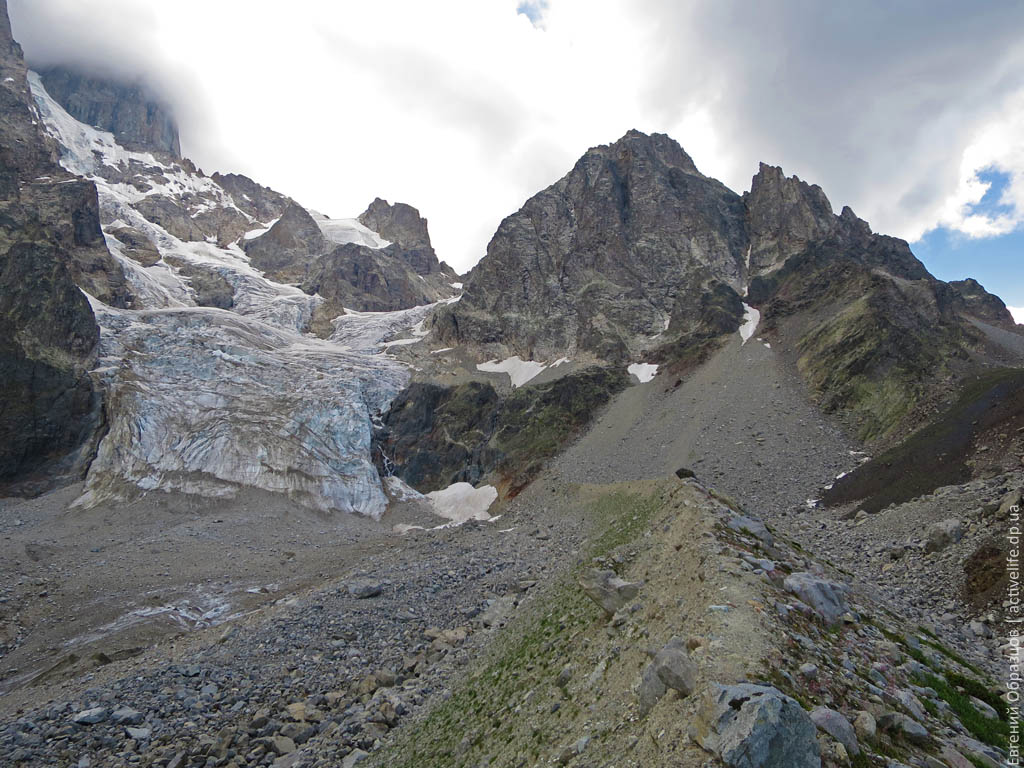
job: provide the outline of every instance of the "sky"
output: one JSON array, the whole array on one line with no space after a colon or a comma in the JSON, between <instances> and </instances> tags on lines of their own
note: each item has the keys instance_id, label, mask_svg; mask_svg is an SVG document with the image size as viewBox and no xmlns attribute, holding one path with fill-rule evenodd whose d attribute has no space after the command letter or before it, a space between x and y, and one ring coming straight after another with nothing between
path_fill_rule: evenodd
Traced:
<instances>
[{"instance_id":1,"label":"sky","mask_svg":"<svg viewBox=\"0 0 1024 768\"><path fill-rule=\"evenodd\" d=\"M812 0L436 0L332 1L290 0L8 0L12 25L31 65L71 64L105 74L144 82L173 107L180 127L182 151L204 169L244 173L318 211L337 217L358 215L377 196L415 205L428 220L437 255L464 273L480 258L501 219L517 210L528 197L563 176L588 147L613 142L630 129L666 133L680 142L702 171L743 193L762 160L823 188L837 211L848 204L877 231L905 238L933 273L946 280L973 276L1024 315L1024 51L1024 3L918 0L823 3Z\"/></svg>"}]
</instances>

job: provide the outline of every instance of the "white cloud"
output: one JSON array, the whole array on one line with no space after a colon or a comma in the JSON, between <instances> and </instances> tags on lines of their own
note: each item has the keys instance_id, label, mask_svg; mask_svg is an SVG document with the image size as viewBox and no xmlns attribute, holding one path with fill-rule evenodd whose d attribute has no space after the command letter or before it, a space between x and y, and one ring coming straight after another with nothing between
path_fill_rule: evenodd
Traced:
<instances>
[{"instance_id":1,"label":"white cloud","mask_svg":"<svg viewBox=\"0 0 1024 768\"><path fill-rule=\"evenodd\" d=\"M878 230L912 238L939 224L979 235L1015 226L1024 202L1024 163L1012 126L1021 124L1019 72L1024 70L1024 6L1014 3L958 4L951 0L836 4L751 3L722 0L547 0L337 3L293 0L286 13L272 0L9 0L14 29L31 59L53 62L73 53L79 61L144 75L165 89L181 113L183 149L206 170L237 170L332 215L355 215L377 196L413 203L427 216L438 253L463 271L479 258L498 223L538 190L565 174L587 147L615 140L630 128L666 132L681 142L701 169L742 192L761 159L823 186L837 208L848 203ZM981 163L1006 170L1014 180L1007 193L1015 211L1006 220L970 218L969 203L985 192L972 180ZM526 5L534 21L517 10Z\"/></svg>"},{"instance_id":2,"label":"white cloud","mask_svg":"<svg viewBox=\"0 0 1024 768\"><path fill-rule=\"evenodd\" d=\"M1020 324L1024 324L1024 307L1012 307L1008 306L1007 308L1010 312L1014 319L1016 323Z\"/></svg>"},{"instance_id":3,"label":"white cloud","mask_svg":"<svg viewBox=\"0 0 1024 768\"><path fill-rule=\"evenodd\" d=\"M956 191L947 198L936 223L975 238L1003 235L1013 231L1024 224L1024 140L1020 128L1024 123L1024 91L1011 95L1001 112L983 127L962 153L959 183ZM981 180L979 173L991 170L1005 173L1009 180L997 203L1004 209L996 213L974 211L972 207L981 201L990 188L992 183Z\"/></svg>"}]
</instances>

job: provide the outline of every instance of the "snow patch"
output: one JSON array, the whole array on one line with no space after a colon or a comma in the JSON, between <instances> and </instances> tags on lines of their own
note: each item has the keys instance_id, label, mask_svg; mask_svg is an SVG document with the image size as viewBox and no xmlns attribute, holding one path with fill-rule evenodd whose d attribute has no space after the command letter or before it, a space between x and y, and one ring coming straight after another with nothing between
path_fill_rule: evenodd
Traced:
<instances>
[{"instance_id":1,"label":"snow patch","mask_svg":"<svg viewBox=\"0 0 1024 768\"><path fill-rule=\"evenodd\" d=\"M641 383L646 383L651 381L655 376L659 366L655 364L639 363L632 363L627 368L628 373L638 378Z\"/></svg>"},{"instance_id":2,"label":"snow patch","mask_svg":"<svg viewBox=\"0 0 1024 768\"><path fill-rule=\"evenodd\" d=\"M279 217L272 220L262 227L248 231L243 236L243 240L252 240L265 234L278 222L280 217Z\"/></svg>"},{"instance_id":3,"label":"snow patch","mask_svg":"<svg viewBox=\"0 0 1024 768\"><path fill-rule=\"evenodd\" d=\"M408 501L424 499L424 495L409 486L396 476L387 476L383 481L386 491L393 501Z\"/></svg>"},{"instance_id":4,"label":"snow patch","mask_svg":"<svg viewBox=\"0 0 1024 768\"><path fill-rule=\"evenodd\" d=\"M494 373L508 373L513 388L520 387L540 374L548 365L535 361L524 361L518 356L514 356L502 361L493 360L483 363L477 364L476 368L480 371Z\"/></svg>"},{"instance_id":5,"label":"snow patch","mask_svg":"<svg viewBox=\"0 0 1024 768\"><path fill-rule=\"evenodd\" d=\"M461 282L453 282L449 284L451 285L450 286L460 291L463 287L463 283Z\"/></svg>"},{"instance_id":6,"label":"snow patch","mask_svg":"<svg viewBox=\"0 0 1024 768\"><path fill-rule=\"evenodd\" d=\"M499 495L495 487L488 485L475 488L467 482L459 482L441 490L426 494L435 514L458 524L474 519L484 521L491 519L487 511Z\"/></svg>"},{"instance_id":7,"label":"snow patch","mask_svg":"<svg viewBox=\"0 0 1024 768\"><path fill-rule=\"evenodd\" d=\"M744 344L751 338L756 330L760 320L760 311L743 302L744 312L743 323L739 329L739 333Z\"/></svg>"},{"instance_id":8,"label":"snow patch","mask_svg":"<svg viewBox=\"0 0 1024 768\"><path fill-rule=\"evenodd\" d=\"M315 212L309 211L326 238L332 242L340 245L354 243L374 249L381 249L391 245L390 241L385 240L354 218L332 219Z\"/></svg>"}]
</instances>

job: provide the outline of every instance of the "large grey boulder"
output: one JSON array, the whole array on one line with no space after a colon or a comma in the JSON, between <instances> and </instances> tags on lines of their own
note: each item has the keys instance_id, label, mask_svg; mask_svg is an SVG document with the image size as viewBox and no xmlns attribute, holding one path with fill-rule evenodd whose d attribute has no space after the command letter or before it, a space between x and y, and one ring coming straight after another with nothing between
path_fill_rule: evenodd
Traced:
<instances>
[{"instance_id":1,"label":"large grey boulder","mask_svg":"<svg viewBox=\"0 0 1024 768\"><path fill-rule=\"evenodd\" d=\"M831 736L844 746L849 755L855 756L860 753L858 741L854 727L845 716L839 712L826 707L819 707L810 712L810 718L818 728Z\"/></svg>"},{"instance_id":2,"label":"large grey boulder","mask_svg":"<svg viewBox=\"0 0 1024 768\"><path fill-rule=\"evenodd\" d=\"M799 703L772 687L747 684L725 686L713 684L706 693L704 702L690 733L702 748L718 756L725 764L734 768L821 768L821 759L815 725Z\"/></svg>"},{"instance_id":3,"label":"large grey boulder","mask_svg":"<svg viewBox=\"0 0 1024 768\"><path fill-rule=\"evenodd\" d=\"M931 736L925 727L909 716L899 712L887 712L877 719L878 728L893 735L920 746L928 746L931 742Z\"/></svg>"},{"instance_id":4,"label":"large grey boulder","mask_svg":"<svg viewBox=\"0 0 1024 768\"><path fill-rule=\"evenodd\" d=\"M926 552L937 552L961 540L963 536L963 525L958 519L948 519L934 523L927 528L925 548Z\"/></svg>"},{"instance_id":5,"label":"large grey boulder","mask_svg":"<svg viewBox=\"0 0 1024 768\"><path fill-rule=\"evenodd\" d=\"M743 515L735 515L730 517L726 524L731 529L740 533L748 533L758 539L767 547L772 547L774 543L773 537L765 525L761 520Z\"/></svg>"},{"instance_id":6,"label":"large grey boulder","mask_svg":"<svg viewBox=\"0 0 1024 768\"><path fill-rule=\"evenodd\" d=\"M667 687L659 676L657 671L653 664L649 664L644 668L639 686L637 690L639 714L641 718L645 717L659 700L667 693Z\"/></svg>"},{"instance_id":7,"label":"large grey boulder","mask_svg":"<svg viewBox=\"0 0 1024 768\"><path fill-rule=\"evenodd\" d=\"M640 717L646 716L657 702L666 694L669 689L675 690L682 696L689 696L695 690L698 672L696 665L690 658L686 650L685 641L678 637L673 637L665 646L656 653L653 659L644 669L637 691Z\"/></svg>"},{"instance_id":8,"label":"large grey boulder","mask_svg":"<svg viewBox=\"0 0 1024 768\"><path fill-rule=\"evenodd\" d=\"M603 608L609 617L613 615L639 594L641 584L626 581L620 578L613 570L590 569L580 579L580 584L587 596Z\"/></svg>"},{"instance_id":9,"label":"large grey boulder","mask_svg":"<svg viewBox=\"0 0 1024 768\"><path fill-rule=\"evenodd\" d=\"M830 625L837 623L848 610L844 600L849 588L847 585L816 576L807 572L797 572L786 577L784 581L784 588L810 607Z\"/></svg>"}]
</instances>

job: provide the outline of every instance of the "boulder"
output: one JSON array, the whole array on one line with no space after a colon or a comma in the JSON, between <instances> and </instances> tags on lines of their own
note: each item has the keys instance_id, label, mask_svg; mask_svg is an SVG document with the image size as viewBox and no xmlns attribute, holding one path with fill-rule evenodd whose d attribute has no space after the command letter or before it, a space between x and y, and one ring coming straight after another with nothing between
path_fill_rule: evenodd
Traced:
<instances>
[{"instance_id":1,"label":"boulder","mask_svg":"<svg viewBox=\"0 0 1024 768\"><path fill-rule=\"evenodd\" d=\"M1005 756L997 749L967 736L961 736L956 739L955 745L958 750L976 765L983 765L992 768L1001 768L1006 765Z\"/></svg>"},{"instance_id":2,"label":"boulder","mask_svg":"<svg viewBox=\"0 0 1024 768\"><path fill-rule=\"evenodd\" d=\"M1009 492L1002 499L997 514L997 518L1001 520L1007 519L1011 513L1019 513L1022 502L1022 493L1020 489Z\"/></svg>"},{"instance_id":3,"label":"boulder","mask_svg":"<svg viewBox=\"0 0 1024 768\"><path fill-rule=\"evenodd\" d=\"M725 686L714 683L708 690L690 735L702 748L718 756L725 764L734 768L821 768L821 756L814 723L798 702L773 687L747 684Z\"/></svg>"},{"instance_id":4,"label":"boulder","mask_svg":"<svg viewBox=\"0 0 1024 768\"><path fill-rule=\"evenodd\" d=\"M772 547L774 543L774 539L763 522L755 518L742 515L734 515L727 522L727 526L733 530L742 533L749 533L759 540L767 547Z\"/></svg>"},{"instance_id":5,"label":"boulder","mask_svg":"<svg viewBox=\"0 0 1024 768\"><path fill-rule=\"evenodd\" d=\"M641 718L645 717L659 700L665 695L668 689L659 676L652 662L646 666L642 674L641 681L637 691L639 712Z\"/></svg>"},{"instance_id":6,"label":"boulder","mask_svg":"<svg viewBox=\"0 0 1024 768\"><path fill-rule=\"evenodd\" d=\"M786 577L784 581L784 589L793 594L810 607L830 625L837 624L848 609L845 604L845 596L848 590L847 585L815 576L807 572L797 572Z\"/></svg>"},{"instance_id":7,"label":"boulder","mask_svg":"<svg viewBox=\"0 0 1024 768\"><path fill-rule=\"evenodd\" d=\"M853 725L858 740L871 741L875 739L877 731L877 727L875 719L871 713L866 711L860 711L855 718Z\"/></svg>"},{"instance_id":8,"label":"boulder","mask_svg":"<svg viewBox=\"0 0 1024 768\"><path fill-rule=\"evenodd\" d=\"M607 615L611 617L639 594L641 583L628 582L620 578L613 570L591 569L580 578L580 584L587 596L603 608Z\"/></svg>"},{"instance_id":9,"label":"boulder","mask_svg":"<svg viewBox=\"0 0 1024 768\"><path fill-rule=\"evenodd\" d=\"M652 663L657 675L666 687L677 691L682 696L688 696L695 690L697 678L697 667L691 659L685 649L685 642L680 638L674 638L656 654Z\"/></svg>"},{"instance_id":10,"label":"boulder","mask_svg":"<svg viewBox=\"0 0 1024 768\"><path fill-rule=\"evenodd\" d=\"M341 764L342 768L351 768L369 757L369 753L357 748L351 752L343 759Z\"/></svg>"},{"instance_id":11,"label":"boulder","mask_svg":"<svg viewBox=\"0 0 1024 768\"><path fill-rule=\"evenodd\" d=\"M810 718L819 729L828 734L841 743L850 756L856 756L860 753L860 749L854 727L844 715L826 707L819 707L810 712Z\"/></svg>"},{"instance_id":12,"label":"boulder","mask_svg":"<svg viewBox=\"0 0 1024 768\"><path fill-rule=\"evenodd\" d=\"M90 725L99 723L104 721L108 718L108 713L106 709L102 707L95 707L78 712L72 718L72 722L79 725Z\"/></svg>"},{"instance_id":13,"label":"boulder","mask_svg":"<svg viewBox=\"0 0 1024 768\"><path fill-rule=\"evenodd\" d=\"M348 583L347 588L350 596L360 599L365 599L379 596L382 592L382 584L378 581L374 580L360 579Z\"/></svg>"},{"instance_id":14,"label":"boulder","mask_svg":"<svg viewBox=\"0 0 1024 768\"><path fill-rule=\"evenodd\" d=\"M930 744L931 738L926 728L912 718L902 713L896 712L887 712L877 719L877 724L880 729L914 744L921 746L926 746Z\"/></svg>"},{"instance_id":15,"label":"boulder","mask_svg":"<svg viewBox=\"0 0 1024 768\"><path fill-rule=\"evenodd\" d=\"M940 551L954 543L959 542L963 536L963 525L958 519L948 519L931 524L926 531L925 551L930 553Z\"/></svg>"}]
</instances>

